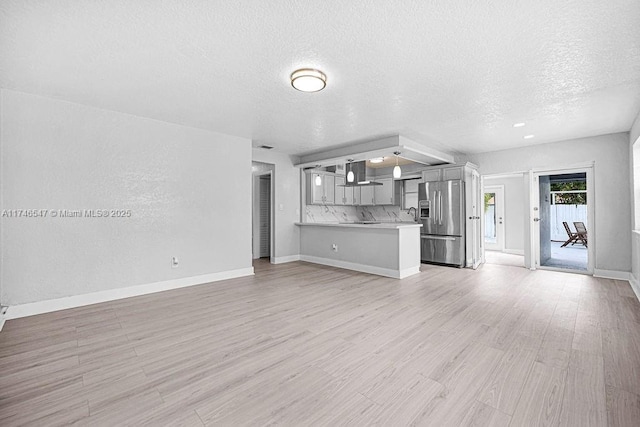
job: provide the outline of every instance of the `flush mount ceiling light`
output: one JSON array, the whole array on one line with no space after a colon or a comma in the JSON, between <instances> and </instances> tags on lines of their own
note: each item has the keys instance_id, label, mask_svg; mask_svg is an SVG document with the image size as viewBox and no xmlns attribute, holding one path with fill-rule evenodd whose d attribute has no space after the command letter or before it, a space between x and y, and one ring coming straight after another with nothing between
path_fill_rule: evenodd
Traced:
<instances>
[{"instance_id":1,"label":"flush mount ceiling light","mask_svg":"<svg viewBox=\"0 0 640 427\"><path fill-rule=\"evenodd\" d=\"M525 134L524 139L530 139L534 138L534 135L526 135Z\"/></svg>"},{"instance_id":2,"label":"flush mount ceiling light","mask_svg":"<svg viewBox=\"0 0 640 427\"><path fill-rule=\"evenodd\" d=\"M516 123L512 125L514 126L512 127L517 128L525 126L525 123L521 122L522 123Z\"/></svg>"},{"instance_id":3,"label":"flush mount ceiling light","mask_svg":"<svg viewBox=\"0 0 640 427\"><path fill-rule=\"evenodd\" d=\"M384 157L379 157L377 158L373 158L369 160L370 162L375 164L376 163L382 163L384 161Z\"/></svg>"},{"instance_id":4,"label":"flush mount ceiling light","mask_svg":"<svg viewBox=\"0 0 640 427\"><path fill-rule=\"evenodd\" d=\"M398 163L398 157L401 153L398 151L394 152L394 153L396 157L396 164L394 168L393 169L393 178L395 179L399 179L401 176L401 169Z\"/></svg>"},{"instance_id":5,"label":"flush mount ceiling light","mask_svg":"<svg viewBox=\"0 0 640 427\"><path fill-rule=\"evenodd\" d=\"M304 69L300 69L293 72L290 77L292 86L296 89L303 92L316 92L325 88L326 84L326 75L322 72L315 69L306 68Z\"/></svg>"}]
</instances>

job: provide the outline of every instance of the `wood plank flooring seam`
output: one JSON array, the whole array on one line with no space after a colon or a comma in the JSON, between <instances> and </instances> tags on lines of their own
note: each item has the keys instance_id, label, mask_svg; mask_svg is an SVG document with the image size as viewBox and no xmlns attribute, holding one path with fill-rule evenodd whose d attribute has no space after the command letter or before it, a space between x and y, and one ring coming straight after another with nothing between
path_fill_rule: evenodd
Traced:
<instances>
[{"instance_id":1,"label":"wood plank flooring seam","mask_svg":"<svg viewBox=\"0 0 640 427\"><path fill-rule=\"evenodd\" d=\"M8 321L0 365L11 371L6 396L0 403L0 415L16 414L9 425L48 419L50 424L73 422L90 425L125 423L211 424L217 420L237 424L347 424L372 425L399 420L404 423L514 425L544 423L559 424L579 420L603 420L599 425L634 426L640 417L640 385L633 378L640 369L640 305L629 299L631 290L621 283L552 272L539 272L490 266L477 271L425 266L420 274L401 281L298 263L281 266L257 262L256 276L128 299L24 319ZM597 326L596 343L577 333L590 334ZM174 302L182 308L178 314L167 311ZM72 355L78 363L66 365L64 360ZM494 328L493 337L483 338L489 328ZM505 400L505 393L518 395Z\"/></svg>"}]
</instances>

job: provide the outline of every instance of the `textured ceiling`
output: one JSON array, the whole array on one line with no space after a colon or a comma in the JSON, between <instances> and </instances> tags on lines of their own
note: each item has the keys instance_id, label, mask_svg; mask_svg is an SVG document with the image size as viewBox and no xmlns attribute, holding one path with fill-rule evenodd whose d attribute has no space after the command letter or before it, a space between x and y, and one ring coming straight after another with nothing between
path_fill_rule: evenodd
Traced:
<instances>
[{"instance_id":1,"label":"textured ceiling","mask_svg":"<svg viewBox=\"0 0 640 427\"><path fill-rule=\"evenodd\" d=\"M285 0L196 1L106 0L102 1L4 0L0 4L0 83L3 87L245 137L288 153L303 153L366 138L400 133L418 141L462 152L479 152L628 130L640 107L640 0L579 1L517 0L484 2L464 0L417 1L385 0L332 0L316 2ZM311 95L292 90L287 77L298 67L318 67L329 76L326 90ZM515 122L527 122L525 127L513 129ZM522 140L524 134L536 134L532 140Z\"/></svg>"}]
</instances>

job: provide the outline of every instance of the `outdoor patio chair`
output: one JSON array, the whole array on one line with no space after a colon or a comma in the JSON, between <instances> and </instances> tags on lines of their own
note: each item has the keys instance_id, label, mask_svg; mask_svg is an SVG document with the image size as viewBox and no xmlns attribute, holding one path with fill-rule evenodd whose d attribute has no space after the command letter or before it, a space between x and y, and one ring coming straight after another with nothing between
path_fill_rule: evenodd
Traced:
<instances>
[{"instance_id":1,"label":"outdoor patio chair","mask_svg":"<svg viewBox=\"0 0 640 427\"><path fill-rule=\"evenodd\" d=\"M587 243L588 241L588 235L587 230L583 222L574 222L574 225L576 229L577 239L576 237L576 242L579 240L586 247L588 247Z\"/></svg>"},{"instance_id":2,"label":"outdoor patio chair","mask_svg":"<svg viewBox=\"0 0 640 427\"><path fill-rule=\"evenodd\" d=\"M575 244L577 239L578 239L578 233L574 232L570 229L570 227L567 222L563 222L563 225L567 233L568 237L568 238L561 246L561 248L566 246L571 243L573 245Z\"/></svg>"}]
</instances>

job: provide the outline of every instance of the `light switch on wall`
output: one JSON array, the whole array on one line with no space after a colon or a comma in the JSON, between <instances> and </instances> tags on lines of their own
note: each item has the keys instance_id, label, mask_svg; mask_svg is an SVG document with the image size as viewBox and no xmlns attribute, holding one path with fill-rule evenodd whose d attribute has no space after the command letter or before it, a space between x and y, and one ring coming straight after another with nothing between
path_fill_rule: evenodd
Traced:
<instances>
[{"instance_id":1,"label":"light switch on wall","mask_svg":"<svg viewBox=\"0 0 640 427\"><path fill-rule=\"evenodd\" d=\"M284 206L283 204L279 204L279 211L283 211L284 210Z\"/></svg>"}]
</instances>

